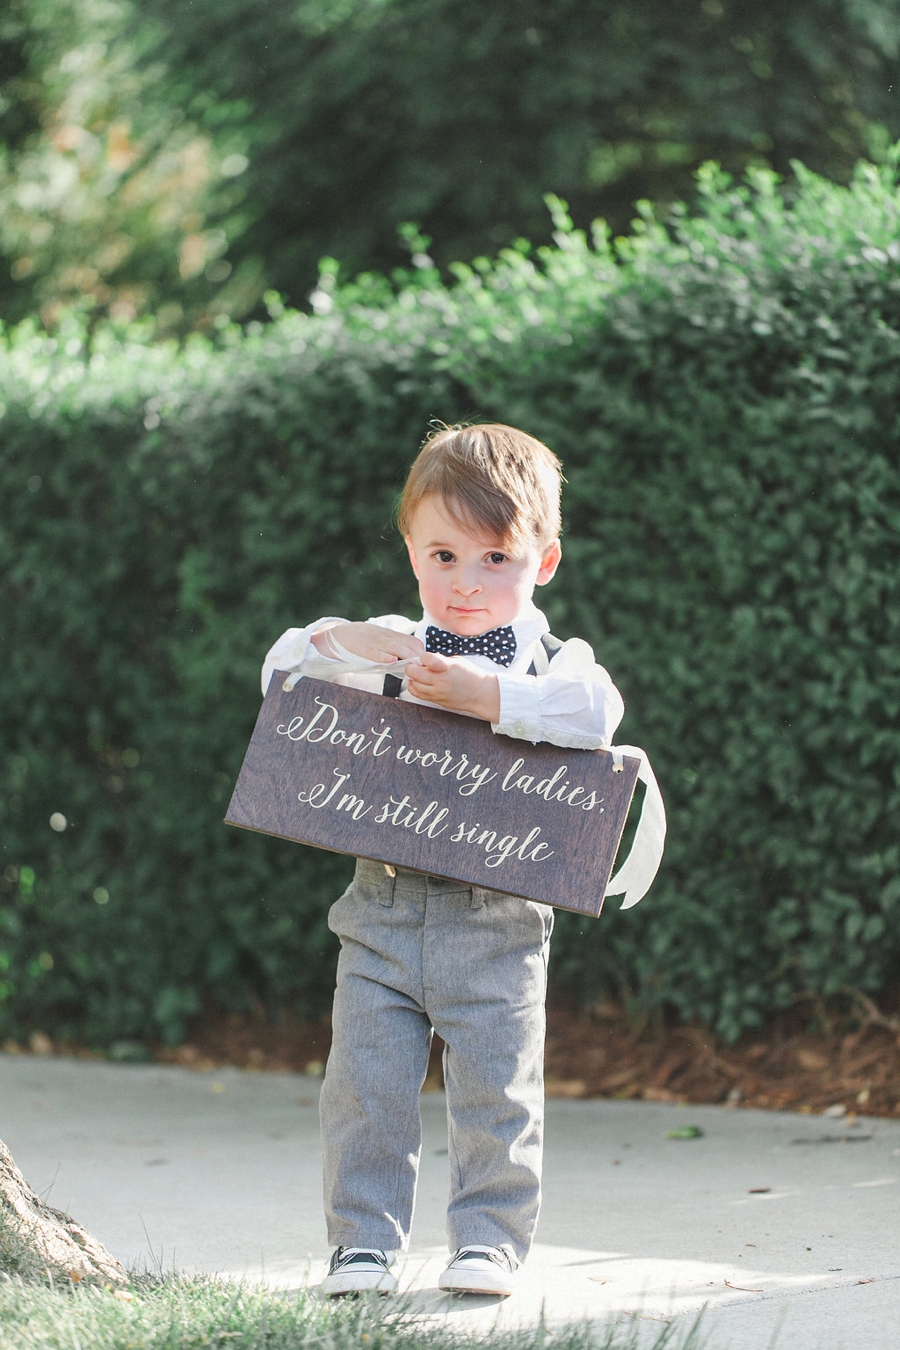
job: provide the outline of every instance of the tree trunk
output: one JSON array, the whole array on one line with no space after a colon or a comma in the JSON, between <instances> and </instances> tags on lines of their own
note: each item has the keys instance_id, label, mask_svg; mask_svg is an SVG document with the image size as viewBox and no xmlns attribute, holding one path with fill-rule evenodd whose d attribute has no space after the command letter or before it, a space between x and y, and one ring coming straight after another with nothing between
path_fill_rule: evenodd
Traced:
<instances>
[{"instance_id":1,"label":"tree trunk","mask_svg":"<svg viewBox=\"0 0 900 1350\"><path fill-rule=\"evenodd\" d=\"M48 1272L74 1281L97 1280L119 1284L126 1282L125 1272L117 1260L106 1251L102 1244L68 1215L45 1204L28 1185L5 1145L0 1140L0 1272L27 1275Z\"/></svg>"}]
</instances>

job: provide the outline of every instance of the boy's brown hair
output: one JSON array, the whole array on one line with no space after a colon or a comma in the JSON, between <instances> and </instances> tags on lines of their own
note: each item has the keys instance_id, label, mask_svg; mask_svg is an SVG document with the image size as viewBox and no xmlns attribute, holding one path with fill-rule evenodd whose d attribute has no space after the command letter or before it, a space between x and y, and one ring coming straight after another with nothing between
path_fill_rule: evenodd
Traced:
<instances>
[{"instance_id":1,"label":"boy's brown hair","mask_svg":"<svg viewBox=\"0 0 900 1350\"><path fill-rule=\"evenodd\" d=\"M502 424L443 427L427 438L408 475L398 509L398 523L401 533L408 536L414 512L426 496L439 497L452 517L465 528L479 528L505 546L534 546L543 551L561 532L560 499L563 470L560 461L545 445L522 431Z\"/></svg>"}]
</instances>

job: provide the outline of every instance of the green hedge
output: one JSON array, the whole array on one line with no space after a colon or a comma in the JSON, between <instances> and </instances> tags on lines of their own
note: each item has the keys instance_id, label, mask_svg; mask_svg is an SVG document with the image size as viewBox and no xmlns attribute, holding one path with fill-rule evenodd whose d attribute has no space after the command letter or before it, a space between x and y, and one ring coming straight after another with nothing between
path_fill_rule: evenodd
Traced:
<instances>
[{"instance_id":1,"label":"green hedge","mask_svg":"<svg viewBox=\"0 0 900 1350\"><path fill-rule=\"evenodd\" d=\"M621 737L649 750L667 801L671 831L662 873L640 909L592 921L561 915L551 976L586 999L606 989L646 1011L663 1006L734 1036L801 999L822 1003L850 989L885 998L900 955L900 718L898 411L900 407L900 201L892 171L864 167L848 190L801 173L801 189L788 207L769 176L739 187L708 169L699 213L663 228L645 207L629 241L584 240L557 205L557 247L531 255L525 245L458 272L449 286L430 270L336 288L326 267L309 317L273 308L272 323L175 348L148 345L137 332L8 333L2 368L2 835L0 919L0 1033L17 1035L30 1026L103 1044L120 1035L180 1039L207 997L228 1008L326 1009L335 955L324 915L351 868L347 859L223 827L221 818L256 714L260 657L282 628L326 612L358 617L414 605L415 589L390 517L405 470L431 419L498 418L546 439L566 462L564 566L543 596L555 633L588 637L627 697Z\"/></svg>"}]
</instances>

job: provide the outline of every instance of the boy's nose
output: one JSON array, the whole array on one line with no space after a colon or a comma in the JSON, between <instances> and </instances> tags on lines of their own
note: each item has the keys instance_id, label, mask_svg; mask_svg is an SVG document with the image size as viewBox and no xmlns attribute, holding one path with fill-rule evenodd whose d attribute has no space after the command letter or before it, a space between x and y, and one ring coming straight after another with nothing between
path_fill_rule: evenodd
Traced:
<instances>
[{"instance_id":1,"label":"boy's nose","mask_svg":"<svg viewBox=\"0 0 900 1350\"><path fill-rule=\"evenodd\" d=\"M478 592L481 588L480 582L476 579L464 574L454 578L453 588L456 593L467 597Z\"/></svg>"}]
</instances>

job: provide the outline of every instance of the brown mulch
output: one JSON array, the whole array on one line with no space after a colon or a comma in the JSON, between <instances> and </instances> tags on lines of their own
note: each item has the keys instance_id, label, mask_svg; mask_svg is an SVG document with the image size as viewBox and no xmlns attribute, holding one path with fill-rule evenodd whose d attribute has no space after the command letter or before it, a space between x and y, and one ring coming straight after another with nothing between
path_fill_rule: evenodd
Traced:
<instances>
[{"instance_id":1,"label":"brown mulch","mask_svg":"<svg viewBox=\"0 0 900 1350\"><path fill-rule=\"evenodd\" d=\"M608 1097L670 1102L709 1103L819 1113L830 1108L869 1115L900 1116L900 1026L865 1024L854 1029L811 1032L783 1025L731 1046L698 1026L683 1026L636 1035L621 1019L604 1021L582 1015L549 1013L547 1064L548 1093L571 1096Z\"/></svg>"},{"instance_id":2,"label":"brown mulch","mask_svg":"<svg viewBox=\"0 0 900 1350\"><path fill-rule=\"evenodd\" d=\"M712 1103L817 1113L832 1108L869 1115L900 1116L900 1020L875 1017L852 1029L811 1032L784 1024L731 1047L700 1027L686 1026L638 1031L612 1010L592 1015L557 1007L549 1009L545 1076L548 1095L582 1098L605 1097L693 1103ZM209 1015L194 1030L190 1043L173 1051L157 1051L158 1060L207 1067L226 1064L252 1069L322 1072L330 1041L329 1022L269 1024L264 1018ZM435 1044L426 1087L441 1087L440 1043Z\"/></svg>"},{"instance_id":3,"label":"brown mulch","mask_svg":"<svg viewBox=\"0 0 900 1350\"><path fill-rule=\"evenodd\" d=\"M900 1019L869 1009L858 1024L811 1032L798 1023L783 1022L731 1046L697 1025L638 1030L614 1009L602 1005L591 1014L553 1006L548 1012L546 1079L548 1095L575 1098L640 1099L659 1102L708 1103L818 1113L832 1108L834 1113L900 1117ZM236 1016L208 1011L193 1029L189 1042L175 1049L153 1047L156 1062L182 1064L204 1071L228 1064L248 1070L323 1072L331 1038L328 1020L302 1022L288 1017L275 1026L262 1015ZM26 1048L35 1053L89 1054L79 1047L59 1044L36 1032ZM425 1088L441 1087L440 1042L436 1040ZM21 1048L8 1043L3 1048L9 1051Z\"/></svg>"}]
</instances>

